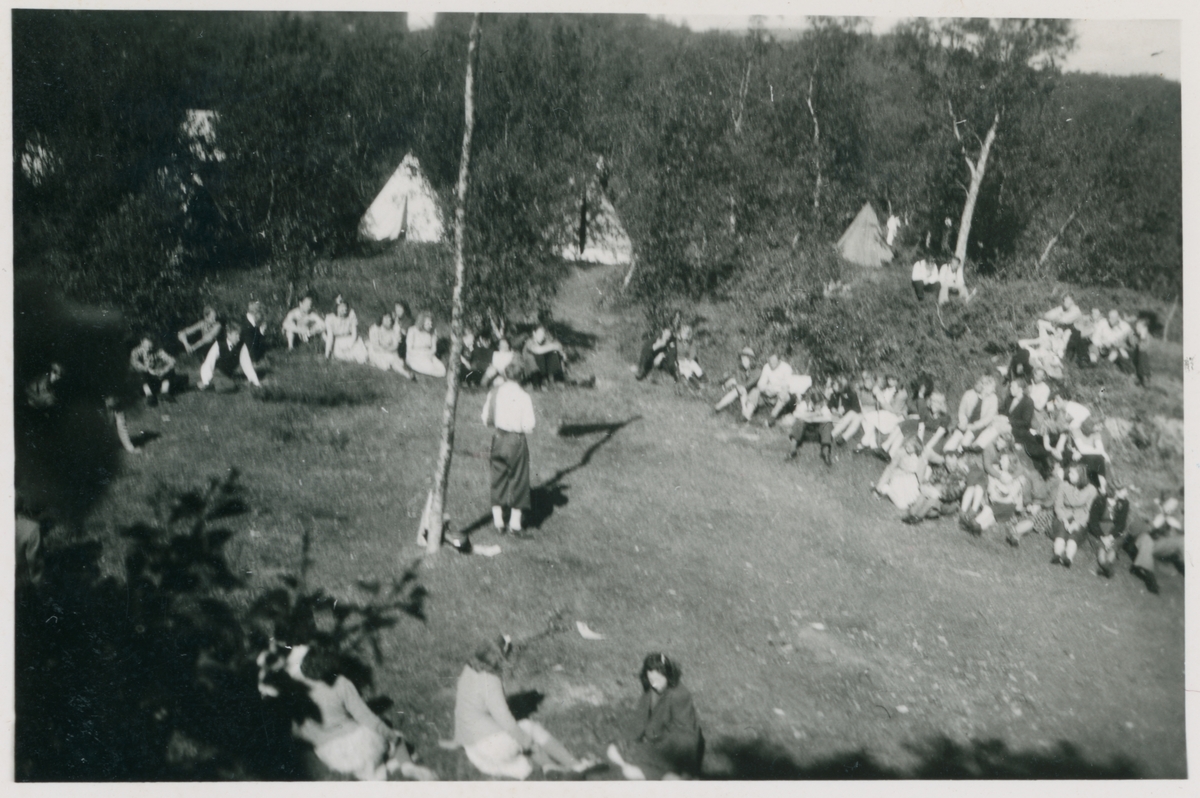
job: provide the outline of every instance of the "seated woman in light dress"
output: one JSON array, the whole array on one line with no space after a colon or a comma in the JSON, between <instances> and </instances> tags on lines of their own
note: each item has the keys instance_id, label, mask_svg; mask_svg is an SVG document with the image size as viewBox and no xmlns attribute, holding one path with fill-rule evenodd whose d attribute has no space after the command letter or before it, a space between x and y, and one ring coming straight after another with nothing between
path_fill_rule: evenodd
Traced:
<instances>
[{"instance_id":1,"label":"seated woman in light dress","mask_svg":"<svg viewBox=\"0 0 1200 798\"><path fill-rule=\"evenodd\" d=\"M399 353L400 344L403 338L403 332L396 327L391 313L385 313L378 324L372 326L369 331L367 349L369 363L382 370L392 370L410 379L415 379L415 375L409 371Z\"/></svg>"},{"instance_id":2,"label":"seated woman in light dress","mask_svg":"<svg viewBox=\"0 0 1200 798\"><path fill-rule=\"evenodd\" d=\"M425 312L419 316L416 324L409 328L406 337L406 363L409 369L419 374L442 379L446 376L446 367L436 356L437 339L431 314Z\"/></svg>"},{"instance_id":3,"label":"seated woman in light dress","mask_svg":"<svg viewBox=\"0 0 1200 798\"><path fill-rule=\"evenodd\" d=\"M367 359L367 348L358 335L358 324L356 314L339 294L336 303L336 312L327 316L325 322L325 357L357 363L365 363Z\"/></svg>"}]
</instances>

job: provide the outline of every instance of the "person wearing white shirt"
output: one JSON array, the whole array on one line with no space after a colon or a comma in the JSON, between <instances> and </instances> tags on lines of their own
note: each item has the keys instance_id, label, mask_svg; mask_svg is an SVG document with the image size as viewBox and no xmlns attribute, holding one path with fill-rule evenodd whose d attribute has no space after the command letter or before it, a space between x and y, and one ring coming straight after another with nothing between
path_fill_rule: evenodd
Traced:
<instances>
[{"instance_id":1,"label":"person wearing white shirt","mask_svg":"<svg viewBox=\"0 0 1200 798\"><path fill-rule=\"evenodd\" d=\"M1119 360L1128 359L1128 341L1133 332L1132 328L1128 322L1121 318L1120 313L1114 309L1109 312L1108 317L1097 322L1092 332L1092 346L1089 351L1089 359L1095 364L1102 356L1115 363Z\"/></svg>"},{"instance_id":2,"label":"person wearing white shirt","mask_svg":"<svg viewBox=\"0 0 1200 798\"><path fill-rule=\"evenodd\" d=\"M1061 304L1048 311L1036 322L1040 332L1048 335L1061 329L1071 329L1082 315L1082 311L1074 301L1072 296L1068 294L1063 297Z\"/></svg>"},{"instance_id":3,"label":"person wearing white shirt","mask_svg":"<svg viewBox=\"0 0 1200 798\"><path fill-rule=\"evenodd\" d=\"M937 265L931 261L924 259L914 262L911 276L912 286L918 302L922 302L927 292L936 291L940 281L939 273Z\"/></svg>"},{"instance_id":4,"label":"person wearing white shirt","mask_svg":"<svg viewBox=\"0 0 1200 798\"><path fill-rule=\"evenodd\" d=\"M762 368L758 382L748 394L743 406L743 416L749 423L763 396L775 401L775 405L771 412L769 423L780 416L792 397L790 383L794 373L792 366L779 358L778 354L772 354L767 362Z\"/></svg>"},{"instance_id":5,"label":"person wearing white shirt","mask_svg":"<svg viewBox=\"0 0 1200 798\"><path fill-rule=\"evenodd\" d=\"M971 296L965 285L964 270L963 263L954 257L950 262L942 266L939 270L940 291L938 301L939 306L947 302L952 291L958 295L964 302L968 302Z\"/></svg>"},{"instance_id":6,"label":"person wearing white shirt","mask_svg":"<svg viewBox=\"0 0 1200 798\"><path fill-rule=\"evenodd\" d=\"M324 322L321 316L313 310L313 299L311 295L305 295L300 301L298 306L287 313L282 324L282 330L285 336L289 350L293 349L297 338L306 343L314 336L322 334L324 330Z\"/></svg>"},{"instance_id":7,"label":"person wearing white shirt","mask_svg":"<svg viewBox=\"0 0 1200 798\"><path fill-rule=\"evenodd\" d=\"M898 231L901 226L901 221L899 217L894 215L890 215L886 223L886 244L890 247L894 245Z\"/></svg>"},{"instance_id":8,"label":"person wearing white shirt","mask_svg":"<svg viewBox=\"0 0 1200 798\"><path fill-rule=\"evenodd\" d=\"M531 397L517 382L506 378L502 369L496 376L494 386L485 400L482 412L483 424L495 429L490 452L491 484L490 493L494 526L499 533L505 533L503 513L506 507L511 511L507 530L519 535L522 531L522 515L530 510L530 474L528 446L526 436L535 428L535 416Z\"/></svg>"}]
</instances>

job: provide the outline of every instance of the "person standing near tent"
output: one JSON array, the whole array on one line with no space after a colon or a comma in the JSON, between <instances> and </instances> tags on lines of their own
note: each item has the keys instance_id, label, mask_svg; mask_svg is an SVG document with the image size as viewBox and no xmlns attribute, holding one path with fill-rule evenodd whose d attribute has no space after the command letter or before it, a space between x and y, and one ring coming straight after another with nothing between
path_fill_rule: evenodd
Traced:
<instances>
[{"instance_id":1,"label":"person standing near tent","mask_svg":"<svg viewBox=\"0 0 1200 798\"><path fill-rule=\"evenodd\" d=\"M893 214L888 217L886 224L886 244L890 247L894 246L898 232L901 226L901 219L897 216Z\"/></svg>"},{"instance_id":2,"label":"person standing near tent","mask_svg":"<svg viewBox=\"0 0 1200 798\"><path fill-rule=\"evenodd\" d=\"M485 400L482 412L483 423L494 430L490 453L491 487L490 494L494 527L498 533L505 534L504 509L511 510L507 529L517 535L522 535L522 515L531 508L529 453L526 436L533 431L536 421L531 397L516 381L507 379L505 369L500 369L495 378L494 386Z\"/></svg>"}]
</instances>

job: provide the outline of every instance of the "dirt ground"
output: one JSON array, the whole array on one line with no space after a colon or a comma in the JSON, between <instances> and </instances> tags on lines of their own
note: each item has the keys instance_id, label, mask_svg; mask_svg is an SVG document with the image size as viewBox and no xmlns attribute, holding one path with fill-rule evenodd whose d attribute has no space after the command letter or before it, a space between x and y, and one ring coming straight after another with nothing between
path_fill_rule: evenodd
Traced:
<instances>
[{"instance_id":1,"label":"dirt ground","mask_svg":"<svg viewBox=\"0 0 1200 798\"><path fill-rule=\"evenodd\" d=\"M1085 547L1072 570L1049 566L1050 542L1031 538L1015 550L997 536L973 539L948 520L910 527L869 490L883 465L842 448L832 469L819 462L815 444L785 464L786 434L713 414L710 401L662 379L635 382L618 347L635 323L603 301L614 282L606 269L578 270L560 292L555 314L584 355L576 373L596 375L596 388L536 392L537 429L530 438L535 494L531 541L497 537L485 524L471 539L503 549L497 557L463 556L448 548L420 566L428 618L387 629L369 693L395 702L388 715L443 778L478 778L461 753L439 750L436 740L451 737L454 681L479 641L500 632L532 637L556 617L566 629L525 646L506 688L542 694L536 717L579 754L601 756L640 691L636 673L644 654L661 650L680 662L709 740L705 772L713 777L856 778L890 776L1185 777L1184 578L1162 569L1162 595L1152 595L1122 567L1111 581L1095 575L1094 555ZM254 508L228 550L241 570L262 580L299 566L304 528L313 536L308 581L349 597L359 579L386 579L421 555L413 541L436 450L444 386L429 379L415 384L364 367L320 362L314 350L275 354L270 382L338 379L372 399L329 409L194 392L130 420L135 429L161 433L129 466L90 525L107 541L160 483L187 487L236 465ZM460 530L487 515L487 432L478 419L484 395L476 391L462 397L448 509ZM578 619L606 638L589 642L573 631Z\"/></svg>"}]
</instances>

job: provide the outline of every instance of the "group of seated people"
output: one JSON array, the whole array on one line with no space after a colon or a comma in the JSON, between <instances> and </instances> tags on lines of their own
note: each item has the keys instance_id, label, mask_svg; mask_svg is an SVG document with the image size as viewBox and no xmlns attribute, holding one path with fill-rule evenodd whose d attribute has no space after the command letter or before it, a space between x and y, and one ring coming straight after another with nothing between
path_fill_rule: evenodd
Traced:
<instances>
[{"instance_id":1,"label":"group of seated people","mask_svg":"<svg viewBox=\"0 0 1200 798\"><path fill-rule=\"evenodd\" d=\"M925 374L905 387L895 375L863 371L857 383L842 375L816 383L773 354L762 367L756 367L752 348L739 351L735 366L722 383L725 392L713 408L718 412L739 402L742 416L749 422L765 398L770 409L766 424L783 423L789 428L792 460L807 440L819 440L821 460L831 466L833 445L846 445L861 435L854 451L875 454L887 464L874 489L895 504L908 524L945 515L957 515L963 527L977 536L997 528L1014 547L1029 531L1042 531L1054 540L1054 562L1070 568L1080 542L1089 534L1099 541L1098 561L1102 575L1112 576L1117 543L1124 539L1134 554L1148 547L1154 557L1179 558L1181 526L1171 522L1180 506L1178 500L1162 497L1161 503L1172 508L1146 529L1130 516L1127 486L1113 486L1102 430L1088 407L1076 401L1037 364L980 376L962 396L953 415L945 396ZM1154 572L1142 557L1133 571L1157 592ZM1006 378L1002 396L997 382Z\"/></svg>"},{"instance_id":2,"label":"group of seated people","mask_svg":"<svg viewBox=\"0 0 1200 798\"><path fill-rule=\"evenodd\" d=\"M655 369L665 372L677 382L681 379L690 387L697 388L705 375L699 363L693 327L683 323L681 314L677 311L671 323L661 328L655 337L647 340L633 369L636 379L642 381Z\"/></svg>"},{"instance_id":3,"label":"group of seated people","mask_svg":"<svg viewBox=\"0 0 1200 798\"><path fill-rule=\"evenodd\" d=\"M1052 308L1036 320L1037 336L1019 340L1014 361L1014 369L1037 365L1056 378L1062 378L1062 361L1067 360L1082 366L1093 365L1106 361L1116 365L1122 372L1134 374L1142 387L1148 387L1152 375L1148 347L1152 327L1156 320L1151 312L1143 312L1131 317L1114 308L1104 316L1097 307L1086 315L1070 295L1066 294L1059 305Z\"/></svg>"},{"instance_id":4,"label":"group of seated people","mask_svg":"<svg viewBox=\"0 0 1200 798\"><path fill-rule=\"evenodd\" d=\"M287 313L282 324L282 331L290 351L298 344L305 344L320 336L324 344L324 358L369 365L384 371L393 371L409 379L416 379L418 374L440 379L446 376L446 366L437 356L437 339L432 315L427 312L421 313L413 324L405 329L405 322L411 317L405 302L394 302L393 310L382 313L378 321L369 327L366 338L361 337L356 313L341 294L336 295L333 312L323 317L313 309L314 297L306 293L297 306Z\"/></svg>"},{"instance_id":5,"label":"group of seated people","mask_svg":"<svg viewBox=\"0 0 1200 798\"><path fill-rule=\"evenodd\" d=\"M962 261L955 257L940 266L931 259L921 258L914 262L911 275L911 283L918 302L922 302L927 294L936 294L938 298L938 305L943 305L948 301L952 293L964 302L969 302L973 294L966 287Z\"/></svg>"},{"instance_id":6,"label":"group of seated people","mask_svg":"<svg viewBox=\"0 0 1200 798\"><path fill-rule=\"evenodd\" d=\"M578 758L536 720L515 717L502 682L514 655L513 639L506 635L485 642L477 649L458 676L453 718L454 738L438 743L447 750L460 750L479 772L489 777L525 780L536 768L545 773L587 774L613 768L626 780L693 778L700 774L705 744L692 695L680 683L680 667L664 654L652 653L644 659L639 676L643 692L624 727L623 740L608 745L605 764L589 758ZM258 658L258 690L263 699L270 699L291 723L292 736L306 747L309 775L316 778L379 781L392 779L435 780L439 777L431 768L416 763L404 737L372 712L353 683L340 672L338 655L316 643L284 647L274 641Z\"/></svg>"}]
</instances>

